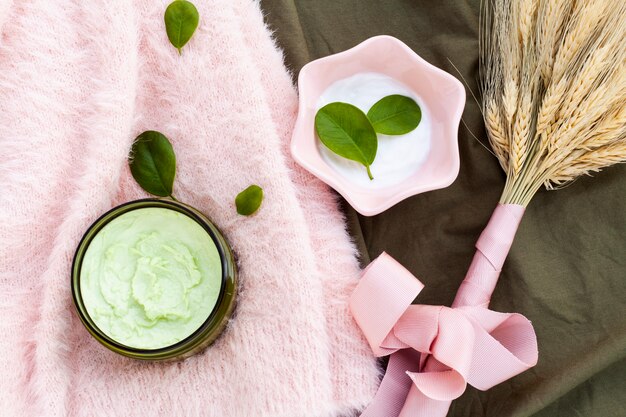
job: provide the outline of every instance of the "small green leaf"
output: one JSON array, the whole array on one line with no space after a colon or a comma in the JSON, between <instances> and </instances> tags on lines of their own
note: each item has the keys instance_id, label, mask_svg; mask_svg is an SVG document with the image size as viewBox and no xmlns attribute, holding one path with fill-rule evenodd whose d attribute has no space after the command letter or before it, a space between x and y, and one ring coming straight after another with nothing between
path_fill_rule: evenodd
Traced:
<instances>
[{"instance_id":1,"label":"small green leaf","mask_svg":"<svg viewBox=\"0 0 626 417\"><path fill-rule=\"evenodd\" d=\"M256 185L251 185L236 196L235 202L238 214L248 216L256 212L259 208L263 200L263 192L262 188Z\"/></svg>"},{"instance_id":2,"label":"small green leaf","mask_svg":"<svg viewBox=\"0 0 626 417\"><path fill-rule=\"evenodd\" d=\"M163 197L172 196L172 190L176 167L176 158L171 144L167 138L159 132L153 131L146 131L138 136L132 146L129 161L130 170L134 178L141 187L150 194Z\"/></svg>"},{"instance_id":3,"label":"small green leaf","mask_svg":"<svg viewBox=\"0 0 626 417\"><path fill-rule=\"evenodd\" d=\"M417 103L409 97L398 95L391 95L383 98L372 106L367 115L375 131L378 133L389 135L400 135L408 133L415 129L419 124L421 120L421 110Z\"/></svg>"},{"instance_id":4,"label":"small green leaf","mask_svg":"<svg viewBox=\"0 0 626 417\"><path fill-rule=\"evenodd\" d=\"M333 152L345 158L361 163L366 167L369 178L373 179L370 169L376 155L378 142L376 133L366 115L359 108L347 103L335 102L322 107L315 116L315 128L318 136L323 144Z\"/></svg>"},{"instance_id":5,"label":"small green leaf","mask_svg":"<svg viewBox=\"0 0 626 417\"><path fill-rule=\"evenodd\" d=\"M170 41L178 50L179 54L182 54L181 48L188 42L193 35L198 25L199 19L199 15L197 9L191 2L184 0L174 0L167 8L165 12L164 17L167 35Z\"/></svg>"}]
</instances>

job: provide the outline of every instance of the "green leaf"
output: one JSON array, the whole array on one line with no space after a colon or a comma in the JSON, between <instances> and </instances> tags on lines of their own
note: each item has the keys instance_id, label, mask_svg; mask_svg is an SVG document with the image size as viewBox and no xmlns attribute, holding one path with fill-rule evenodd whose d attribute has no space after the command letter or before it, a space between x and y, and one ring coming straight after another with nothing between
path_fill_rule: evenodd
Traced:
<instances>
[{"instance_id":1,"label":"green leaf","mask_svg":"<svg viewBox=\"0 0 626 417\"><path fill-rule=\"evenodd\" d=\"M172 190L176 167L176 158L171 144L167 138L159 132L153 131L146 131L138 136L132 146L129 161L130 170L134 178L141 187L150 194L163 197L172 196Z\"/></svg>"},{"instance_id":2,"label":"green leaf","mask_svg":"<svg viewBox=\"0 0 626 417\"><path fill-rule=\"evenodd\" d=\"M167 8L165 12L164 17L167 35L170 41L178 50L179 54L182 54L181 48L188 42L193 35L198 25L199 19L199 15L197 9L191 2L184 0L174 0Z\"/></svg>"},{"instance_id":3,"label":"green leaf","mask_svg":"<svg viewBox=\"0 0 626 417\"><path fill-rule=\"evenodd\" d=\"M372 124L376 132L388 135L400 135L408 133L415 129L419 124L421 120L421 110L417 103L409 97L398 95L391 95L383 98L373 105L368 112L367 116Z\"/></svg>"},{"instance_id":4,"label":"green leaf","mask_svg":"<svg viewBox=\"0 0 626 417\"><path fill-rule=\"evenodd\" d=\"M359 108L347 103L335 102L322 107L315 116L315 128L318 136L323 144L333 152L345 158L361 163L366 167L369 178L373 179L370 169L376 155L378 142L376 133L366 115Z\"/></svg>"},{"instance_id":5,"label":"green leaf","mask_svg":"<svg viewBox=\"0 0 626 417\"><path fill-rule=\"evenodd\" d=\"M238 214L248 216L256 212L259 208L263 200L263 192L262 188L256 185L251 185L236 196L235 202Z\"/></svg>"}]
</instances>

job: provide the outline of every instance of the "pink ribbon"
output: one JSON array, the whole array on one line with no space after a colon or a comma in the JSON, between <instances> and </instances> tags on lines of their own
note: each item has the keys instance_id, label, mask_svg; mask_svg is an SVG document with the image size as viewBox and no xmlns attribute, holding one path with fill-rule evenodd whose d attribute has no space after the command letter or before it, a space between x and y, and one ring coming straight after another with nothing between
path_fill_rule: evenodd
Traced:
<instances>
[{"instance_id":1,"label":"pink ribbon","mask_svg":"<svg viewBox=\"0 0 626 417\"><path fill-rule=\"evenodd\" d=\"M376 356L391 355L385 376L373 401L360 417L445 417L452 400L459 397L465 390L467 383L481 390L486 390L528 369L537 363L538 354L536 337L531 323L523 315L499 313L487 309L490 298L524 212L524 206L498 205L476 245L477 251L452 307L411 304L425 286L391 256L383 253L366 268L350 300L351 311Z\"/></svg>"}]
</instances>

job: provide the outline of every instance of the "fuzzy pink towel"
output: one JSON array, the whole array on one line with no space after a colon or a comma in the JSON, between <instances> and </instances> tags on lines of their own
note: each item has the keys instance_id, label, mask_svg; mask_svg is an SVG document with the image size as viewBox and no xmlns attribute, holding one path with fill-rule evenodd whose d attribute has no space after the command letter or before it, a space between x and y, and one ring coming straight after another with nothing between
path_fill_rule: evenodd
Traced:
<instances>
[{"instance_id":1,"label":"fuzzy pink towel","mask_svg":"<svg viewBox=\"0 0 626 417\"><path fill-rule=\"evenodd\" d=\"M377 386L378 369L347 308L347 298L359 273L354 250L347 236L333 196L325 186L296 167L287 155L287 144L296 113L296 94L256 4L248 0L196 1L201 17L200 27L180 57L166 38L162 15L169 0L58 0L0 0L0 414L6 416L123 416L294 417L337 416L365 406ZM91 222L114 205L146 196L131 179L126 160L133 138L146 129L160 130L172 140L179 161L174 195L210 216L227 236L238 256L242 289L235 318L219 342L205 352L180 363L143 363L112 354L89 336L76 317L70 295L70 264L78 241ZM235 195L251 183L259 183L267 194L260 213L250 218L235 214Z\"/></svg>"}]
</instances>

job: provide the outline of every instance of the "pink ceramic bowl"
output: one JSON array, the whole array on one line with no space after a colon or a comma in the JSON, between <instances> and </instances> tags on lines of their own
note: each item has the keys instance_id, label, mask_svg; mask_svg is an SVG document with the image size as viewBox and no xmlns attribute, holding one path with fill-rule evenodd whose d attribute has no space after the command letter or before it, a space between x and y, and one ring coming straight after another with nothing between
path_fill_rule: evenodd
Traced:
<instances>
[{"instance_id":1,"label":"pink ceramic bowl","mask_svg":"<svg viewBox=\"0 0 626 417\"><path fill-rule=\"evenodd\" d=\"M296 162L335 189L362 215L371 216L379 213L407 198L419 193L449 186L457 177L459 170L458 129L465 102L465 90L462 84L453 76L425 61L400 40L390 36L375 36L348 50L313 61L303 67L298 77L299 97L299 112L291 143L291 152ZM431 122L430 149L426 159L410 177L398 183L382 188L370 189L356 184L340 174L323 159L318 146L318 139L315 132L314 122L319 96L335 81L363 72L375 72L384 74L402 83L418 96L428 108Z\"/></svg>"}]
</instances>

